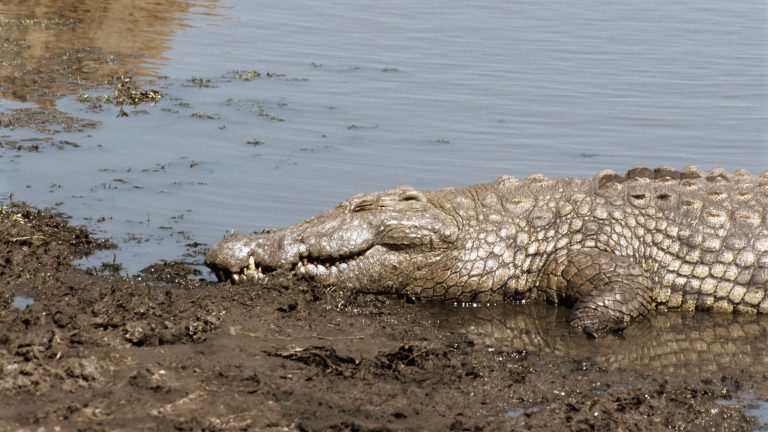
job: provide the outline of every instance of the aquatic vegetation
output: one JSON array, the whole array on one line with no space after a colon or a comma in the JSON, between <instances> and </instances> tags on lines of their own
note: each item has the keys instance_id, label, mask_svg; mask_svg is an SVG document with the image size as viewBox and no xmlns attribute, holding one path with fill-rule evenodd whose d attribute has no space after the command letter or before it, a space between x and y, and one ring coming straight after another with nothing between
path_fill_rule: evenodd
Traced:
<instances>
[{"instance_id":1,"label":"aquatic vegetation","mask_svg":"<svg viewBox=\"0 0 768 432\"><path fill-rule=\"evenodd\" d=\"M25 220L22 213L12 211L9 207L4 205L0 205L0 215L5 216L11 222L20 224L24 224Z\"/></svg>"},{"instance_id":2,"label":"aquatic vegetation","mask_svg":"<svg viewBox=\"0 0 768 432\"><path fill-rule=\"evenodd\" d=\"M127 77L121 76L116 79L116 86L113 93L100 96L92 96L85 94L79 95L78 100L83 103L89 103L91 110L97 111L101 111L104 103L118 106L120 109L118 116L129 116L123 109L124 105L137 106L141 104L148 104L153 105L157 103L162 99L163 95L159 90L153 89L143 89L137 85L132 77Z\"/></svg>"},{"instance_id":3,"label":"aquatic vegetation","mask_svg":"<svg viewBox=\"0 0 768 432\"><path fill-rule=\"evenodd\" d=\"M193 77L186 80L182 83L182 87L189 87L208 88L217 87L213 80L209 79L205 79L200 77Z\"/></svg>"},{"instance_id":4,"label":"aquatic vegetation","mask_svg":"<svg viewBox=\"0 0 768 432\"><path fill-rule=\"evenodd\" d=\"M286 120L267 110L266 106L282 108L287 106L286 101L268 101L247 99L243 100L230 98L225 101L226 106L233 106L239 109L243 108L256 113L260 117L262 117L274 122L282 122Z\"/></svg>"},{"instance_id":5,"label":"aquatic vegetation","mask_svg":"<svg viewBox=\"0 0 768 432\"><path fill-rule=\"evenodd\" d=\"M259 71L255 70L235 70L229 72L225 74L225 77L230 78L236 79L244 81L250 81L261 77L263 75Z\"/></svg>"},{"instance_id":6,"label":"aquatic vegetation","mask_svg":"<svg viewBox=\"0 0 768 432\"><path fill-rule=\"evenodd\" d=\"M233 79L237 79L243 81L249 81L257 79L263 76L267 78L284 78L286 75L282 73L272 72L267 72L264 74L256 70L234 70L224 74L225 78Z\"/></svg>"},{"instance_id":7,"label":"aquatic vegetation","mask_svg":"<svg viewBox=\"0 0 768 432\"><path fill-rule=\"evenodd\" d=\"M191 114L191 117L199 119L204 119L213 120L221 118L217 115L214 115L208 114L201 112L195 112Z\"/></svg>"},{"instance_id":8,"label":"aquatic vegetation","mask_svg":"<svg viewBox=\"0 0 768 432\"><path fill-rule=\"evenodd\" d=\"M31 129L46 134L51 135L63 132L82 132L87 129L91 129L98 126L100 122L93 120L79 118L52 108L45 109L37 108L21 108L10 110L4 113L0 112L0 127L5 128L14 129L18 128Z\"/></svg>"},{"instance_id":9,"label":"aquatic vegetation","mask_svg":"<svg viewBox=\"0 0 768 432\"><path fill-rule=\"evenodd\" d=\"M60 140L56 141L49 137L33 137L16 140L8 139L0 140L0 149L5 149L19 152L23 151L28 152L40 152L48 147L60 150L67 148L80 148L79 144L75 142L67 140Z\"/></svg>"}]
</instances>

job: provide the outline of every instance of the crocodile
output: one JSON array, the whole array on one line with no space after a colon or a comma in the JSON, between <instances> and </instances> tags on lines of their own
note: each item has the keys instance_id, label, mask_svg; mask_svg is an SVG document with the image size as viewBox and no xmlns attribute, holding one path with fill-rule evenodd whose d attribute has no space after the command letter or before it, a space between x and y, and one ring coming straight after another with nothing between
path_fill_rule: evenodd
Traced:
<instances>
[{"instance_id":1,"label":"crocodile","mask_svg":"<svg viewBox=\"0 0 768 432\"><path fill-rule=\"evenodd\" d=\"M425 192L407 186L351 197L334 208L291 227L272 232L251 235L231 234L208 251L204 261L220 281L244 282L257 281L280 269L312 280L317 284L377 293L399 293L409 299L435 299L474 304L513 301L521 302L541 300L571 308L569 323L576 330L595 337L612 331L618 333L634 321L659 310L676 309L767 314L768 306L768 171L757 177L744 170L716 169L705 172L692 165L683 169L633 167L623 175L606 169L592 178L549 178L537 173L522 180L506 175L490 183Z\"/></svg>"}]
</instances>

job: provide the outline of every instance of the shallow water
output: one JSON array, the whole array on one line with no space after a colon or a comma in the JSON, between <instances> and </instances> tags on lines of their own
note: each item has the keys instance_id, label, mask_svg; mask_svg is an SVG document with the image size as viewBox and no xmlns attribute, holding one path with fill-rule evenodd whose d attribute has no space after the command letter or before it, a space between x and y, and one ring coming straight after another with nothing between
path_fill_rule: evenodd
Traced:
<instances>
[{"instance_id":1,"label":"shallow water","mask_svg":"<svg viewBox=\"0 0 768 432\"><path fill-rule=\"evenodd\" d=\"M567 321L571 310L538 303L524 305L514 304L483 307L461 307L427 303L426 308L431 309L440 326L463 335L476 344L490 350L505 352L529 351L559 355L570 358L583 358L605 369L634 368L661 379L668 377L696 382L707 379L717 380L729 371L748 370L758 376L768 373L768 317L730 314L671 312L657 314L651 319L638 321L619 335L611 335L595 340L589 340L573 332Z\"/></svg>"},{"instance_id":2,"label":"shallow water","mask_svg":"<svg viewBox=\"0 0 768 432\"><path fill-rule=\"evenodd\" d=\"M609 370L634 369L660 381L671 380L693 383L706 382L723 382L723 403L743 406L748 414L756 417L760 430L768 430L768 405L763 382L738 381L736 387L729 386L725 377L747 372L751 378L768 376L768 316L751 316L731 314L675 312L660 313L647 320L636 322L620 334L612 334L597 340L587 340L584 336L575 334L567 323L570 310L539 303L468 307L431 303L422 306L430 311L436 325L465 337L476 345L492 352L505 353L529 352L538 355L543 353L581 362L582 367L589 369L597 368ZM522 414L521 410L511 410L505 415L514 416Z\"/></svg>"},{"instance_id":3,"label":"shallow water","mask_svg":"<svg viewBox=\"0 0 768 432\"><path fill-rule=\"evenodd\" d=\"M747 414L755 417L758 424L754 431L768 431L768 402L764 401L756 401L752 399L746 398L744 399L739 399L728 401L723 401L724 405L734 404L744 406L746 407L745 411Z\"/></svg>"},{"instance_id":4,"label":"shallow water","mask_svg":"<svg viewBox=\"0 0 768 432\"><path fill-rule=\"evenodd\" d=\"M761 173L768 165L768 5L764 2L687 1L673 5L663 2L599 2L588 6L557 2L489 2L481 6L452 2L390 2L373 5L347 1L283 3L210 1L153 3L129 15L126 2L60 2L75 24L45 32L57 23L44 20L54 7L27 10L23 3L0 5L3 29L27 29L36 43L19 45L21 54L0 64L4 85L2 109L55 104L60 110L102 122L101 126L78 133L58 133L54 139L76 142L81 147L31 153L0 150L0 195L58 208L119 242L122 248L89 261L117 259L130 274L153 262L199 251L197 242L211 245L230 229L247 231L292 224L331 206L352 194L408 184L427 189L489 181L501 174L524 176L537 171L553 176L592 175L601 168L624 170L633 165L747 168ZM119 117L113 105L93 113L65 86L34 90L49 81L29 82L25 67L55 56L70 43L116 53L108 69L88 58L66 72L88 76L125 70L156 79L147 85L166 93L158 106L140 105L148 113ZM247 81L225 77L228 71L255 70L286 75ZM41 137L39 131L0 129L3 139ZM42 13L36 24L25 27L14 20ZM83 89L82 93L102 94L108 91Z\"/></svg>"},{"instance_id":5,"label":"shallow water","mask_svg":"<svg viewBox=\"0 0 768 432\"><path fill-rule=\"evenodd\" d=\"M698 382L721 382L722 378L748 372L751 377L765 377L768 373L768 316L686 312L676 311L656 314L650 319L637 321L620 334L614 334L595 340L574 333L568 324L570 310L541 303L465 307L438 303L427 303L422 306L429 310L438 326L461 335L475 344L492 352L507 353L523 352L542 353L582 362L583 367L590 369L596 367L611 370L628 368L638 370L661 381L668 380ZM762 382L741 382L735 389L723 385L724 394L740 395L734 399L728 398L722 403L743 405L748 414L756 417L762 431L768 429L768 406L764 395L758 396L752 393L757 388L766 391ZM506 415L520 415L514 409Z\"/></svg>"},{"instance_id":6,"label":"shallow water","mask_svg":"<svg viewBox=\"0 0 768 432\"><path fill-rule=\"evenodd\" d=\"M35 303L34 299L30 297L21 295L17 295L12 298L11 305L14 309L25 310L29 306Z\"/></svg>"}]
</instances>

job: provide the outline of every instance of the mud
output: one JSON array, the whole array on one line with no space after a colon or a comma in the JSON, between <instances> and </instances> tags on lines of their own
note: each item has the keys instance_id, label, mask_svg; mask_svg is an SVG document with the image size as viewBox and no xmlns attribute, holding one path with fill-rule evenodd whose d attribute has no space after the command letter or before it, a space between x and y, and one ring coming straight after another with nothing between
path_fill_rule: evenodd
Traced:
<instances>
[{"instance_id":1,"label":"mud","mask_svg":"<svg viewBox=\"0 0 768 432\"><path fill-rule=\"evenodd\" d=\"M485 316L492 308L467 309L431 304L409 304L403 299L321 289L281 274L258 286L227 285L195 280L195 271L180 263L158 263L135 277L92 275L69 264L73 259L110 245L58 216L19 204L5 204L0 212L0 400L0 429L5 430L464 430L752 430L760 425L745 410L743 395L765 395L766 375L757 368L709 370L709 378L673 371L665 374L657 365L639 362L610 363L600 356L601 346L578 335L562 334L556 343L503 344L514 337L477 325L531 335L538 327L558 326L563 310L537 305L532 316L523 305L507 306L510 317L499 326ZM13 306L17 295L35 300L25 307ZM618 338L604 342L619 347L628 343Z\"/></svg>"}]
</instances>

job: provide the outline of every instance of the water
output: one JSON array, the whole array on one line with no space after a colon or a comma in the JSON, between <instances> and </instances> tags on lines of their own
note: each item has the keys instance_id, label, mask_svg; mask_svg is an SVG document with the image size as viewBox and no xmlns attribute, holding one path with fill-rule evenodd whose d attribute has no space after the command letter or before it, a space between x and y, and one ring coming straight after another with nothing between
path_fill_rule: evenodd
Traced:
<instances>
[{"instance_id":1,"label":"water","mask_svg":"<svg viewBox=\"0 0 768 432\"><path fill-rule=\"evenodd\" d=\"M751 407L746 410L747 414L751 415L756 417L758 422L759 426L756 430L767 431L768 429L768 402L764 401L754 401L746 400L746 404Z\"/></svg>"},{"instance_id":2,"label":"water","mask_svg":"<svg viewBox=\"0 0 768 432\"><path fill-rule=\"evenodd\" d=\"M495 352L515 353L522 352L544 353L584 362L585 366L614 370L628 368L638 370L660 381L672 380L692 383L721 382L721 377L737 377L745 372L750 374L745 378L738 378L742 388L728 388L729 399L722 400L722 404L737 404L743 406L747 414L756 417L762 431L768 429L768 407L766 389L759 377L768 375L768 316L685 312L677 311L656 314L652 319L636 321L621 334L588 341L582 336L576 336L568 324L570 310L539 303L470 307L460 307L437 303L428 303L421 306L431 311L435 324L446 330L461 335L479 347ZM523 413L520 409L513 409L504 414L513 418Z\"/></svg>"},{"instance_id":3,"label":"water","mask_svg":"<svg viewBox=\"0 0 768 432\"><path fill-rule=\"evenodd\" d=\"M12 298L11 306L16 309L25 310L29 306L35 303L33 298L21 295L17 295Z\"/></svg>"},{"instance_id":4,"label":"water","mask_svg":"<svg viewBox=\"0 0 768 432\"><path fill-rule=\"evenodd\" d=\"M470 307L459 307L429 302L424 307L429 309L443 328L462 335L481 347L500 352L528 351L554 354L569 358L585 358L599 367L609 369L634 368L661 379L669 378L686 379L693 383L706 379L717 381L724 375L738 371L749 371L758 376L768 373L768 317L731 314L671 312L657 314L652 319L640 320L629 327L620 335L611 335L595 340L589 340L574 334L568 323L569 310L541 303Z\"/></svg>"},{"instance_id":5,"label":"water","mask_svg":"<svg viewBox=\"0 0 768 432\"><path fill-rule=\"evenodd\" d=\"M425 189L484 182L504 173L523 177L536 170L552 176L590 176L603 167L622 171L634 165L746 168L759 173L768 167L768 4L761 2L684 1L671 5L666 2L592 2L588 4L492 1L481 4L394 1L372 5L348 1L279 3L222 1L150 3L129 13L128 3L116 0L66 10L82 20L49 38L44 25L31 25L37 42L22 50L21 60L0 62L0 76L4 78L2 111L18 106L57 106L60 110L103 122L100 127L80 133L59 133L54 139L75 141L80 147L34 153L0 152L0 197L14 196L40 206L54 206L121 244L115 258L131 273L159 259L172 259L216 242L229 228L244 231L290 225L330 207L352 194L408 184ZM92 113L74 97L80 89L47 87L47 80L29 83L23 65L37 64L70 43L117 53L105 68L86 62L71 69L86 78L126 70L147 78L167 95L158 106L139 106L150 113L117 119L115 107ZM227 72L245 69L277 72L286 76L243 81L224 77ZM9 32L8 19L32 13L17 5L0 7ZM15 139L41 136L37 131L1 129L0 134ZM188 86L192 77L212 80L213 87ZM114 259L112 251L87 263ZM55 75L58 71L40 66L41 73ZM213 119L193 118L192 113L209 114Z\"/></svg>"},{"instance_id":6,"label":"water","mask_svg":"<svg viewBox=\"0 0 768 432\"><path fill-rule=\"evenodd\" d=\"M745 413L755 417L757 421L755 431L768 431L768 402L747 398L742 399L726 400L722 401L723 405L739 405L745 407Z\"/></svg>"}]
</instances>

